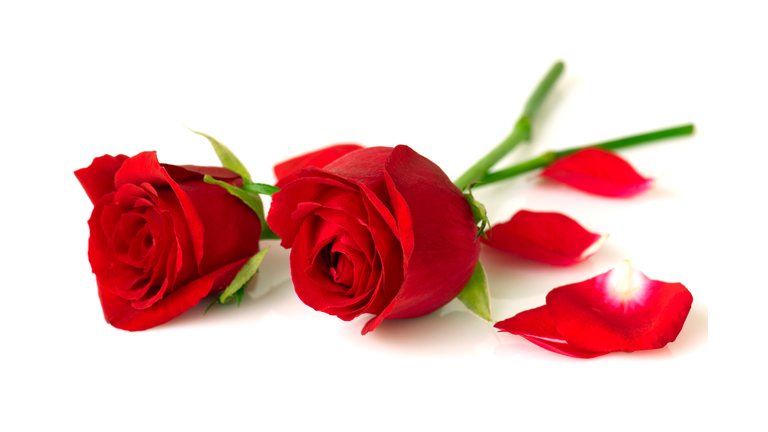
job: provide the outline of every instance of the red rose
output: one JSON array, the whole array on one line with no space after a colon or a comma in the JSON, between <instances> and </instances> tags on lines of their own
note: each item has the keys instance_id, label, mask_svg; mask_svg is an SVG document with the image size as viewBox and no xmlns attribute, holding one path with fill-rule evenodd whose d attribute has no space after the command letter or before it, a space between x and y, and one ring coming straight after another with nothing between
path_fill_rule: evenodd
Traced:
<instances>
[{"instance_id":1,"label":"red rose","mask_svg":"<svg viewBox=\"0 0 768 432\"><path fill-rule=\"evenodd\" d=\"M363 326L362 334L374 329L385 319L418 317L434 311L458 295L473 274L481 246L476 240L477 228L466 198L438 166L402 144L394 148L384 147L367 148L349 153L321 169L310 167L297 172L298 178L274 194L268 218L269 225L282 239L282 246L292 249L290 257L292 278L298 296L310 307L349 321L365 312L377 315Z\"/></svg>"},{"instance_id":2,"label":"red rose","mask_svg":"<svg viewBox=\"0 0 768 432\"><path fill-rule=\"evenodd\" d=\"M204 183L203 176L208 174L219 180L238 186L242 185L242 179L229 169L214 167L178 166L158 163L155 152L144 152L130 158L124 155L97 157L89 167L78 170L75 174L95 206L90 219L89 260L97 280L99 295L106 321L115 327L129 331L144 330L169 321L197 304L210 293L225 289L248 259L257 252L261 227L258 216L247 206L220 186Z\"/></svg>"}]
</instances>

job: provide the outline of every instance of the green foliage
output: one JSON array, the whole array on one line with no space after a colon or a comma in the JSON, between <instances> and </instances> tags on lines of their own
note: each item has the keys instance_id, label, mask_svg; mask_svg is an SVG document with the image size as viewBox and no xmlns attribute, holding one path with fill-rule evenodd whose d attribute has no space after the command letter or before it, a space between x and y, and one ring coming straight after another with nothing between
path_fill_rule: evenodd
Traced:
<instances>
[{"instance_id":1,"label":"green foliage","mask_svg":"<svg viewBox=\"0 0 768 432\"><path fill-rule=\"evenodd\" d=\"M466 305L468 309L486 321L492 321L490 305L490 298L488 282L485 272L479 260L478 261L472 276L467 284L457 297L461 301Z\"/></svg>"}]
</instances>

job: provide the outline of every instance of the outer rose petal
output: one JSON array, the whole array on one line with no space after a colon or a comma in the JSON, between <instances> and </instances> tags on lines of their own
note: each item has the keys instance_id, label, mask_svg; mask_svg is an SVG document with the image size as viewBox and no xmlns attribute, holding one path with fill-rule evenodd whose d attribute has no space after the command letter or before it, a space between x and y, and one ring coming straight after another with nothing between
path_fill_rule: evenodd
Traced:
<instances>
[{"instance_id":1,"label":"outer rose petal","mask_svg":"<svg viewBox=\"0 0 768 432\"><path fill-rule=\"evenodd\" d=\"M408 318L424 315L438 309L457 296L469 280L475 268L480 251L480 244L476 241L477 227L466 199L462 193L436 164L404 145L399 145L393 150L385 168L402 199L391 200L396 214L404 211L403 207L408 206L413 226L413 239L402 239L405 248L413 241L413 252L407 265L406 279L397 296L397 304L388 318ZM401 228L409 220L403 217L397 221Z\"/></svg>"},{"instance_id":2,"label":"outer rose petal","mask_svg":"<svg viewBox=\"0 0 768 432\"><path fill-rule=\"evenodd\" d=\"M582 282L565 286L552 290L547 296L547 307L560 332L570 345L582 350L598 352L630 351L660 348L675 340L682 328L693 301L691 293L680 283L668 283L649 279L625 261L622 265L608 272Z\"/></svg>"},{"instance_id":3,"label":"outer rose petal","mask_svg":"<svg viewBox=\"0 0 768 432\"><path fill-rule=\"evenodd\" d=\"M123 154L115 156L106 155L95 158L90 166L78 170L74 172L92 203L95 204L103 196L109 193L116 191L115 182L115 174L129 157Z\"/></svg>"},{"instance_id":4,"label":"outer rose petal","mask_svg":"<svg viewBox=\"0 0 768 432\"><path fill-rule=\"evenodd\" d=\"M522 312L510 318L496 323L494 326L502 331L521 336L533 343L543 348L559 354L579 358L592 358L606 354L608 353L597 353L582 351L571 346L565 341L558 330L547 309L546 305Z\"/></svg>"},{"instance_id":5,"label":"outer rose petal","mask_svg":"<svg viewBox=\"0 0 768 432\"><path fill-rule=\"evenodd\" d=\"M630 197L638 194L650 188L653 179L643 177L627 162L614 153L598 148L588 148L557 160L542 171L540 175L553 179L573 187L593 194L611 197Z\"/></svg>"},{"instance_id":6,"label":"outer rose petal","mask_svg":"<svg viewBox=\"0 0 768 432\"><path fill-rule=\"evenodd\" d=\"M572 219L560 213L533 212L525 210L520 210L507 222L495 225L487 231L488 239L482 238L482 241L490 246L507 252L511 252L530 259L554 265L566 266L582 262L597 252L607 236L603 236L589 232Z\"/></svg>"},{"instance_id":7,"label":"outer rose petal","mask_svg":"<svg viewBox=\"0 0 768 432\"><path fill-rule=\"evenodd\" d=\"M201 299L210 293L225 289L249 258L245 258L220 268L214 272L193 281L160 300L147 309L140 310L133 308L129 302L111 293L99 286L99 293L105 318L111 325L122 330L135 331L145 330L167 322L198 304Z\"/></svg>"},{"instance_id":8,"label":"outer rose petal","mask_svg":"<svg viewBox=\"0 0 768 432\"><path fill-rule=\"evenodd\" d=\"M301 169L313 166L317 168L323 168L330 163L350 152L364 148L356 144L337 144L284 161L274 166L274 172L278 180L275 186L282 189L286 184L299 178L295 173Z\"/></svg>"}]
</instances>

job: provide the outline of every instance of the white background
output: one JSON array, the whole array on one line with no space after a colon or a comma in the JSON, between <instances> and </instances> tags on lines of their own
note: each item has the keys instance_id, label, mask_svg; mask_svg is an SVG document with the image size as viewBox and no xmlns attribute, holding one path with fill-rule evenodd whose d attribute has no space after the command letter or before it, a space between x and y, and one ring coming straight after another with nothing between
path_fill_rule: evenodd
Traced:
<instances>
[{"instance_id":1,"label":"white background","mask_svg":"<svg viewBox=\"0 0 768 432\"><path fill-rule=\"evenodd\" d=\"M766 114L765 13L754 3L730 2L727 8L692 2L595 3L517 2L391 2L210 3L192 2L4 2L0 9L0 126L2 130L2 266L3 282L0 428L4 430L61 429L68 425L87 430L284 430L300 425L322 430L439 429L488 430L686 430L710 424L752 426L764 405L765 367L759 349L765 329L765 196ZM357 142L369 146L407 144L442 167L452 179L505 137L537 81L557 58L568 66L535 126L535 139L499 166L556 149L694 122L696 135L621 152L642 174L660 178L653 190L630 200L600 198L541 181L522 178L478 191L494 222L506 221L519 208L567 213L591 231L611 235L601 251L586 262L570 268L552 267L484 249L481 258L489 274L495 319L500 320L543 303L549 289L595 276L628 259L651 278L684 283L694 295L693 309L677 341L660 350L578 360L551 354L515 336L499 333L455 302L419 320L388 321L368 336L359 335L365 318L347 323L305 307L295 295L289 278L288 253L273 241L257 282L239 307L219 307L202 316L207 301L170 323L142 333L123 332L105 324L87 257L88 220L92 206L72 173L100 155L156 150L164 163L218 165L208 141L187 131L182 125L211 134L229 146L246 164L256 181L271 183L273 163L332 143ZM710 302L712 306L714 349L708 347Z\"/></svg>"}]
</instances>

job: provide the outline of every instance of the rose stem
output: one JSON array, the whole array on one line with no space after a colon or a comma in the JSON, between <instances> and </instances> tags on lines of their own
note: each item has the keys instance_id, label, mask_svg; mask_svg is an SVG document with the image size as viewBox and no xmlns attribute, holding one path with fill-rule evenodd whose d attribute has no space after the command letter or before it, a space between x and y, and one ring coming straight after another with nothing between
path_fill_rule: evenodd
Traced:
<instances>
[{"instance_id":1,"label":"rose stem","mask_svg":"<svg viewBox=\"0 0 768 432\"><path fill-rule=\"evenodd\" d=\"M529 98L520 117L516 123L511 133L496 147L453 182L460 190L464 190L469 184L477 181L487 173L490 168L519 144L530 139L532 126L542 102L564 70L564 65L563 61L557 61L550 69Z\"/></svg>"},{"instance_id":2,"label":"rose stem","mask_svg":"<svg viewBox=\"0 0 768 432\"><path fill-rule=\"evenodd\" d=\"M675 127L627 137L601 143L548 152L537 157L513 166L496 172L486 174L475 187L478 187L514 177L527 172L540 168L546 167L557 159L586 148L594 147L611 150L650 142L674 137L690 135L694 132L694 124L688 124L681 126Z\"/></svg>"}]
</instances>

